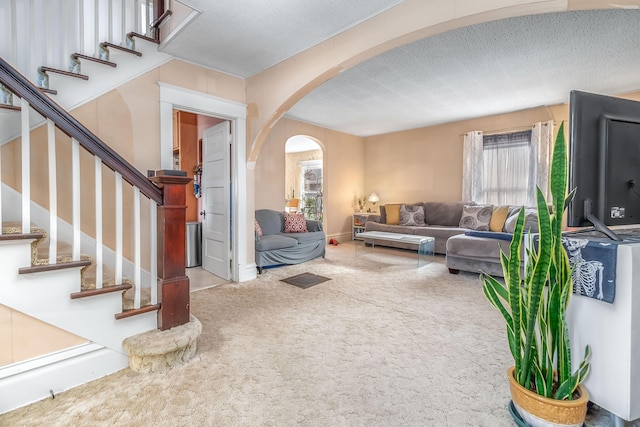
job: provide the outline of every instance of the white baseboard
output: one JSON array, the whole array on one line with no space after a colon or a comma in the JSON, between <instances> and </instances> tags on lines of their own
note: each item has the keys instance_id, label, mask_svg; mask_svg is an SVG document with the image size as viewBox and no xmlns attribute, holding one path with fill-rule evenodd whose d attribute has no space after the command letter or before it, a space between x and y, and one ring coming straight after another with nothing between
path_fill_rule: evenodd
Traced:
<instances>
[{"instance_id":1,"label":"white baseboard","mask_svg":"<svg viewBox=\"0 0 640 427\"><path fill-rule=\"evenodd\" d=\"M85 344L19 363L9 365L0 369L0 413L4 413L45 398L54 398L56 394L74 387L113 373L128 367L128 357L122 354L93 343Z\"/></svg>"},{"instance_id":2,"label":"white baseboard","mask_svg":"<svg viewBox=\"0 0 640 427\"><path fill-rule=\"evenodd\" d=\"M242 282L252 280L257 277L257 267L255 263L249 263L251 264L239 265L239 273L238 282Z\"/></svg>"}]
</instances>

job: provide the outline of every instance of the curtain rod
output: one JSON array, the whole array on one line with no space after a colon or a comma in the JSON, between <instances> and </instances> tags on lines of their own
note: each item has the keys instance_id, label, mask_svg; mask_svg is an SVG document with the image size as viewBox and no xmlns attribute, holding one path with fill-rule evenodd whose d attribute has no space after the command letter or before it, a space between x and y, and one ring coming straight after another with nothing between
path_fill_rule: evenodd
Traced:
<instances>
[{"instance_id":1,"label":"curtain rod","mask_svg":"<svg viewBox=\"0 0 640 427\"><path fill-rule=\"evenodd\" d=\"M494 130L491 131L491 133L486 133L482 131L484 136L485 135L490 136L492 135L504 133L518 132L522 131L531 130L533 127L533 125L529 126L530 127L525 126L514 128L509 128ZM477 131L479 130L472 130L474 131L469 131L459 135L459 136L463 136L468 133ZM549 121L553 121L554 127L558 123L554 120L549 120ZM545 126L546 125L548 121L542 121L544 122L540 122Z\"/></svg>"}]
</instances>

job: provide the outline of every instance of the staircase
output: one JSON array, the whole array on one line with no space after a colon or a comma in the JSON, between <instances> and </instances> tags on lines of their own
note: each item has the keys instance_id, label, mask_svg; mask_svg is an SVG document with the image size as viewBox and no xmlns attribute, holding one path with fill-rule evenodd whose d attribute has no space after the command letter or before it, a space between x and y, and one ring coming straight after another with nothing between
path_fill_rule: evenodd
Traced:
<instances>
[{"instance_id":1,"label":"staircase","mask_svg":"<svg viewBox=\"0 0 640 427\"><path fill-rule=\"evenodd\" d=\"M154 178L145 177L66 111L170 59L158 51L157 31L161 20L152 21L151 2L136 0L8 0L0 3L0 20L11 24L0 27L0 33L11 29L10 43L2 43L2 49L12 46L8 55L15 67L3 58L8 52L0 51L0 216L0 278L0 304L86 339L88 343L11 365L0 366L0 409L1 413L129 366L122 342L126 338L159 328L163 330L189 322L188 281L184 272L184 188L189 179L169 171L158 171ZM152 22L152 32L124 32L128 24L138 28ZM69 34L57 34L51 21L69 28ZM18 30L19 24L27 22L27 42ZM156 10L155 16L170 16Z\"/></svg>"},{"instance_id":2,"label":"staircase","mask_svg":"<svg viewBox=\"0 0 640 427\"><path fill-rule=\"evenodd\" d=\"M165 1L141 0L2 0L0 7L0 56L66 110L70 110L113 89L138 76L172 59L170 55L161 53L159 36L172 37L170 30L177 31L179 27L170 10L163 11ZM0 112L0 146L20 135L20 127ZM0 83L0 104L5 109L14 106L10 92L3 89ZM194 18L189 13L191 9L174 0L171 5L179 8L179 19ZM43 124L42 118L34 114L30 118L33 126Z\"/></svg>"}]
</instances>

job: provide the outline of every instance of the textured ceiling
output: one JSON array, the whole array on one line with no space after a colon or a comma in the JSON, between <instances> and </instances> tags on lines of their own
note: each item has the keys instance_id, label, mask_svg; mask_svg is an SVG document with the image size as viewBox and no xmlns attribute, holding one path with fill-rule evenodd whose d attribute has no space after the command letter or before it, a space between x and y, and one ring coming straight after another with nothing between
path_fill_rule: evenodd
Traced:
<instances>
[{"instance_id":1,"label":"textured ceiling","mask_svg":"<svg viewBox=\"0 0 640 427\"><path fill-rule=\"evenodd\" d=\"M236 0L188 0L184 2L204 12L165 47L164 52L229 74L247 78L321 42L402 2L402 0Z\"/></svg>"},{"instance_id":2,"label":"textured ceiling","mask_svg":"<svg viewBox=\"0 0 640 427\"><path fill-rule=\"evenodd\" d=\"M513 18L481 24L451 31L400 47L367 61L338 75L315 90L295 105L285 116L356 135L366 136L422 127L442 123L567 102L572 89L608 94L613 94L640 89L640 11L619 9L566 12Z\"/></svg>"},{"instance_id":3,"label":"textured ceiling","mask_svg":"<svg viewBox=\"0 0 640 427\"><path fill-rule=\"evenodd\" d=\"M367 136L428 126L448 122L567 102L572 89L608 94L615 94L640 89L640 10L635 6L618 6L636 8L563 12L506 19L454 30L397 48L345 71L319 87L296 104L285 116L358 136ZM271 1L255 0L187 0L203 13L168 44L167 53L211 68L242 77L249 77L398 4L401 0L275 0Z\"/></svg>"}]
</instances>

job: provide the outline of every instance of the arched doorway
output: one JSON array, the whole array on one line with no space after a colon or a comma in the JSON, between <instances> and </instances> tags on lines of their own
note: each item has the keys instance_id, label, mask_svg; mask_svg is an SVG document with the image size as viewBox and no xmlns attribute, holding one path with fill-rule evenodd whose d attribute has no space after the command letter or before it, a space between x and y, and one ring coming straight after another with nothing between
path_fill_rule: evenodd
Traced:
<instances>
[{"instance_id":1,"label":"arched doorway","mask_svg":"<svg viewBox=\"0 0 640 427\"><path fill-rule=\"evenodd\" d=\"M286 210L302 212L307 219L323 220L323 151L321 145L313 138L303 135L295 135L287 140L285 147L285 186Z\"/></svg>"}]
</instances>

